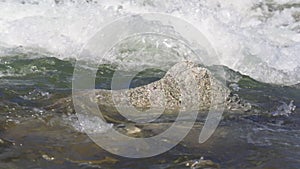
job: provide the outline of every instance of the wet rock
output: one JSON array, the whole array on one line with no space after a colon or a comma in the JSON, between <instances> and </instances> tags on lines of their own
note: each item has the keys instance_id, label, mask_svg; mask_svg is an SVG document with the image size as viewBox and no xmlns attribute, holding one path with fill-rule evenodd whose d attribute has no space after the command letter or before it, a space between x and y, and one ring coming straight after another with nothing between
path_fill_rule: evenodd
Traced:
<instances>
[{"instance_id":1,"label":"wet rock","mask_svg":"<svg viewBox=\"0 0 300 169\"><path fill-rule=\"evenodd\" d=\"M97 101L100 105L105 103L110 104L120 104L124 106L128 106L133 105L135 108L144 110L150 108L151 106L159 109L164 108L174 110L180 109L184 110L199 109L208 109L211 104L211 99L213 95L225 95L229 93L229 90L212 76L210 72L207 69L199 67L197 65L190 62L183 62L178 64L171 68L161 80L152 83L147 85L128 90L112 91L96 90L96 95ZM114 102L110 99L114 96ZM194 105L199 105L199 107L195 107Z\"/></svg>"},{"instance_id":2,"label":"wet rock","mask_svg":"<svg viewBox=\"0 0 300 169\"><path fill-rule=\"evenodd\" d=\"M42 158L48 161L52 161L56 158L52 157L48 156L50 155L44 154L43 153Z\"/></svg>"},{"instance_id":3,"label":"wet rock","mask_svg":"<svg viewBox=\"0 0 300 169\"><path fill-rule=\"evenodd\" d=\"M227 96L226 108L229 110L238 110L243 112L247 112L251 110L252 109L252 105L246 101L240 98L239 95L231 93L229 93L231 94Z\"/></svg>"},{"instance_id":4,"label":"wet rock","mask_svg":"<svg viewBox=\"0 0 300 169\"><path fill-rule=\"evenodd\" d=\"M118 131L128 136L140 136L142 131L142 129L132 124L119 124L121 125L117 125L116 128Z\"/></svg>"},{"instance_id":5,"label":"wet rock","mask_svg":"<svg viewBox=\"0 0 300 169\"><path fill-rule=\"evenodd\" d=\"M132 89L111 91L111 90L96 89L94 91L84 91L76 93L73 97L77 99L76 106L87 108L90 102L95 102L98 104L101 111L105 117L111 116L114 114L118 114L116 107L133 107L137 110L142 110L144 111L150 109L164 110L165 113L177 113L179 109L183 111L192 110L199 110L201 111L208 110L212 105L219 106L225 105L225 98L229 95L230 91L226 86L215 78L213 76L209 70L191 62L181 62L171 68L162 79L144 86L137 87ZM68 114L74 113L74 108L71 97L62 99L47 108L48 110ZM142 111L135 111L137 116ZM125 119L119 118L120 122ZM109 118L113 121L116 118ZM88 110L94 112L98 110Z\"/></svg>"},{"instance_id":6,"label":"wet rock","mask_svg":"<svg viewBox=\"0 0 300 169\"><path fill-rule=\"evenodd\" d=\"M105 157L104 159L96 160L78 160L66 159L66 160L71 162L74 163L83 164L87 164L90 168L93 165L97 165L95 166L106 164L114 164L118 162L118 160L114 158L110 157Z\"/></svg>"},{"instance_id":7,"label":"wet rock","mask_svg":"<svg viewBox=\"0 0 300 169\"><path fill-rule=\"evenodd\" d=\"M133 126L129 126L131 127L126 128L128 136L129 135L133 135L141 132L141 129L137 127Z\"/></svg>"},{"instance_id":8,"label":"wet rock","mask_svg":"<svg viewBox=\"0 0 300 169\"><path fill-rule=\"evenodd\" d=\"M3 146L12 146L10 145L14 146L15 144L15 142L14 141L2 138L0 138L0 147Z\"/></svg>"},{"instance_id":9,"label":"wet rock","mask_svg":"<svg viewBox=\"0 0 300 169\"><path fill-rule=\"evenodd\" d=\"M204 160L204 158L202 157L198 160L192 160L185 163L186 167L190 167L192 169L218 169L220 168L219 164L217 164L210 160Z\"/></svg>"}]
</instances>

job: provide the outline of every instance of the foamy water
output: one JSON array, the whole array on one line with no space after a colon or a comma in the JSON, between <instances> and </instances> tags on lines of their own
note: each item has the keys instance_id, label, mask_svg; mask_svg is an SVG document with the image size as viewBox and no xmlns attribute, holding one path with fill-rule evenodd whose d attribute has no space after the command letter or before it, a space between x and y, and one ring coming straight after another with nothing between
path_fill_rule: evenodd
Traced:
<instances>
[{"instance_id":1,"label":"foamy water","mask_svg":"<svg viewBox=\"0 0 300 169\"><path fill-rule=\"evenodd\" d=\"M125 15L149 12L154 12L167 13L182 18L196 26L209 40L213 45L220 57L219 59L222 64L248 75L258 80L271 83L286 84L300 83L300 4L299 0L275 0L271 1L261 0L230 0L226 1L220 0L191 0L187 1L175 0L112 0L110 1L92 0L88 3L80 0L0 0L0 55L6 55L15 51L21 52L36 51L49 54L61 59L72 57L77 57L82 46L102 27L106 24ZM137 60L135 64L140 64L141 60Z\"/></svg>"}]
</instances>

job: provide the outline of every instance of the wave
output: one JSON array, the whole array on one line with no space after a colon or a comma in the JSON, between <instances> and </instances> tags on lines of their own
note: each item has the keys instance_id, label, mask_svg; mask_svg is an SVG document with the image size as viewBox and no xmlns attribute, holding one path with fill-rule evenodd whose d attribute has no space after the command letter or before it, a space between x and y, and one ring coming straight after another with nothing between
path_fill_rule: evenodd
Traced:
<instances>
[{"instance_id":1,"label":"wave","mask_svg":"<svg viewBox=\"0 0 300 169\"><path fill-rule=\"evenodd\" d=\"M264 0L260 1L252 0L246 0L242 2L238 0L223 1L221 0L205 0L201 1L195 0L184 1L180 0L167 1L153 0L114 0L105 2L98 0L87 0L87 1L75 0L0 0L0 55L5 56L15 52L23 53L30 52L47 54L61 59L77 57L82 46L102 27L106 24L122 16L127 15L146 12L158 12L171 14L180 18L184 18L198 28L212 43L219 56L220 64L225 65L244 74L248 75L260 81L279 84L295 84L300 82L300 61L299 57L300 45L300 4L295 0ZM119 62L118 58L111 57L105 59L111 62ZM136 60L139 65L141 61Z\"/></svg>"}]
</instances>

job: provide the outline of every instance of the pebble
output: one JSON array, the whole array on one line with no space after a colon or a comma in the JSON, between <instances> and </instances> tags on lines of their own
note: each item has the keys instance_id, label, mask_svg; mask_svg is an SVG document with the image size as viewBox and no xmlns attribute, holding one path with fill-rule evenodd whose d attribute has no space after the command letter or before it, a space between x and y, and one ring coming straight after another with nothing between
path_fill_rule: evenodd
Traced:
<instances>
[{"instance_id":1,"label":"pebble","mask_svg":"<svg viewBox=\"0 0 300 169\"><path fill-rule=\"evenodd\" d=\"M132 135L132 134L136 134L141 132L141 129L137 127L133 126L129 126L131 127L126 128L127 132L127 134Z\"/></svg>"},{"instance_id":2,"label":"pebble","mask_svg":"<svg viewBox=\"0 0 300 169\"><path fill-rule=\"evenodd\" d=\"M43 154L42 157L43 158L48 161L52 161L56 158L52 157L51 157L45 154Z\"/></svg>"},{"instance_id":3,"label":"pebble","mask_svg":"<svg viewBox=\"0 0 300 169\"><path fill-rule=\"evenodd\" d=\"M190 167L192 169L205 169L203 168L208 169L219 169L220 167L219 165L210 160L204 160L204 157L202 157L198 160L192 160L186 163L186 167Z\"/></svg>"}]
</instances>

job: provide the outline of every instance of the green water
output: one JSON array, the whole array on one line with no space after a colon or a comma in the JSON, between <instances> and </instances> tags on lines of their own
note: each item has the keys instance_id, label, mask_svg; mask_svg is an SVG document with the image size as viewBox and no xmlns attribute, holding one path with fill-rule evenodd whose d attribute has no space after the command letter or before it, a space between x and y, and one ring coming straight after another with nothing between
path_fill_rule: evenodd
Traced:
<instances>
[{"instance_id":1,"label":"green water","mask_svg":"<svg viewBox=\"0 0 300 169\"><path fill-rule=\"evenodd\" d=\"M121 168L125 169L134 168L174 168L178 169L191 168L186 165L189 161L198 160L203 156L205 160L209 160L215 165L207 165L206 168L278 168L295 169L300 168L300 116L298 108L289 117L283 116L274 117L270 115L284 102L288 104L293 99L296 106L300 108L300 90L292 87L283 86L261 83L231 70L225 69L228 76L228 87L234 80L239 79L237 83L240 89L232 92L252 105L253 109L245 112L241 110L227 110L218 128L211 138L203 144L198 144L197 139L205 119L200 117L188 136L178 145L170 151L155 157L143 159L129 159L110 154L99 147L89 139L87 135L79 131L73 126L77 125L67 116L57 111L48 111L44 109L60 99L71 95L72 78L75 60L60 60L54 57L48 57L44 56L34 57L29 53L15 56L1 57L0 63L0 168L6 169L11 168L47 168L51 169L90 168ZM147 69L136 76L129 87L134 87L144 85L160 79L166 72L155 69ZM100 65L95 84L96 88L110 89L111 78L116 67L109 65ZM169 126L171 120L165 119L158 123L145 126L138 126L142 130L141 135L155 135ZM120 126L129 124L114 124L114 128L121 130ZM211 70L216 69L212 66Z\"/></svg>"}]
</instances>

